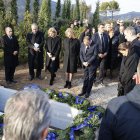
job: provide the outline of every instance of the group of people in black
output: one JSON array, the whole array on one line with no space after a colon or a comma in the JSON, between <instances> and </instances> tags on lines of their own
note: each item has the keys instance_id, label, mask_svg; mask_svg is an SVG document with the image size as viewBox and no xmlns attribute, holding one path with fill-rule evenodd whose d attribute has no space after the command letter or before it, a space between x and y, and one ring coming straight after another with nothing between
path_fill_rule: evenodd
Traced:
<instances>
[{"instance_id":1,"label":"group of people in black","mask_svg":"<svg viewBox=\"0 0 140 140\"><path fill-rule=\"evenodd\" d=\"M139 38L136 34L136 29L133 27L127 27L126 30L121 20L119 25L115 26L114 27L113 23L99 24L97 33L94 28L90 28L86 26L84 30L79 39L75 37L74 28L68 28L65 32L65 37L63 41L53 26L48 31L48 35L46 39L44 39L44 35L39 29L37 24L33 23L31 26L32 32L27 34L27 38L26 38L28 49L29 80L33 80L35 77L41 80L42 78L41 73L44 66L44 46L46 53L46 62L45 69L49 71L51 75L50 85L53 85L54 80L56 76L56 73L59 68L59 55L61 51L63 46L64 59L63 64L63 68L66 75L66 82L64 88L70 89L72 86L71 81L72 83L73 76L77 71L77 66L82 66L84 69L84 78L82 90L79 96L85 95L87 99L90 95L91 90L94 82L96 85L100 84L105 86L104 82L104 78L107 72L107 69L110 69L110 77L114 76L113 75L113 70L118 67L120 67L120 71L118 91L118 96L123 95L130 91L134 87L133 76L135 74L140 54L140 43ZM19 45L16 36L12 32L12 27L5 27L5 35L1 39L1 45L4 51L5 77L7 84L16 83L14 79L14 75L15 69L18 64ZM99 68L99 72L98 77L96 76L97 68ZM33 70L36 69L36 72Z\"/></svg>"}]
</instances>

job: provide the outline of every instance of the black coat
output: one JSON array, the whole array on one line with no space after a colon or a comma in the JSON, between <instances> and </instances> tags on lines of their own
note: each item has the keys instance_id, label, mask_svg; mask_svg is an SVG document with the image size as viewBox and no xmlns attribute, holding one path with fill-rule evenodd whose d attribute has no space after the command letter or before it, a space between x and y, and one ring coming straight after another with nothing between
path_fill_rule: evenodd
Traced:
<instances>
[{"instance_id":1,"label":"black coat","mask_svg":"<svg viewBox=\"0 0 140 140\"><path fill-rule=\"evenodd\" d=\"M78 57L80 50L80 43L78 39L74 39L70 38L72 39L68 38L65 38L63 43L64 49L64 71L66 72L73 73L77 72L77 63Z\"/></svg>"},{"instance_id":2,"label":"black coat","mask_svg":"<svg viewBox=\"0 0 140 140\"><path fill-rule=\"evenodd\" d=\"M135 52L134 48L131 48L129 51L129 52L128 56L124 57L123 57L121 65L119 77L119 81L121 84L124 90L124 94L127 94L129 92L134 88L135 84L134 80L132 79L134 75L137 70L138 63L139 61L139 57Z\"/></svg>"},{"instance_id":3,"label":"black coat","mask_svg":"<svg viewBox=\"0 0 140 140\"><path fill-rule=\"evenodd\" d=\"M82 32L79 38L80 43L82 44L83 42L83 40L85 36L89 36L90 39L91 37L91 33L89 31L88 33Z\"/></svg>"},{"instance_id":4,"label":"black coat","mask_svg":"<svg viewBox=\"0 0 140 140\"><path fill-rule=\"evenodd\" d=\"M16 56L14 55L13 54L14 51L18 51L19 54L19 46L18 41L16 37L16 36L13 35L11 40L7 35L4 35L1 40L3 51L4 49L4 64L6 67L10 67L12 66L16 67L17 66L19 62L18 61L18 53Z\"/></svg>"},{"instance_id":5,"label":"black coat","mask_svg":"<svg viewBox=\"0 0 140 140\"><path fill-rule=\"evenodd\" d=\"M118 52L118 47L119 41L118 36L114 35L111 39L110 37L109 44L109 49L107 57L107 68L114 69L112 68L116 68L117 64Z\"/></svg>"},{"instance_id":6,"label":"black coat","mask_svg":"<svg viewBox=\"0 0 140 140\"><path fill-rule=\"evenodd\" d=\"M139 134L140 126L140 85L136 85L132 91L128 94L126 96L122 96L114 99L110 101L106 110L105 114L101 123L98 140L140 140L140 132Z\"/></svg>"},{"instance_id":7,"label":"black coat","mask_svg":"<svg viewBox=\"0 0 140 140\"><path fill-rule=\"evenodd\" d=\"M134 47L134 50L140 58L140 39L139 41L137 37L136 39L134 39L131 43L131 48L133 49Z\"/></svg>"},{"instance_id":8,"label":"black coat","mask_svg":"<svg viewBox=\"0 0 140 140\"><path fill-rule=\"evenodd\" d=\"M114 28L114 32L117 37L120 33L119 29L120 27L120 25L118 23Z\"/></svg>"},{"instance_id":9,"label":"black coat","mask_svg":"<svg viewBox=\"0 0 140 140\"><path fill-rule=\"evenodd\" d=\"M118 36L119 40L119 45L122 43L128 41L125 39L125 35L120 33L119 34Z\"/></svg>"},{"instance_id":10,"label":"black coat","mask_svg":"<svg viewBox=\"0 0 140 140\"><path fill-rule=\"evenodd\" d=\"M28 61L29 67L31 67L36 69L40 68L38 69L43 69L44 60L43 56L44 52L43 53L44 39L44 34L42 32L38 31L35 35L32 33L28 33L27 35L26 42L27 40L28 50ZM39 52L35 52L33 48L35 43L39 44L39 48L40 50Z\"/></svg>"},{"instance_id":11,"label":"black coat","mask_svg":"<svg viewBox=\"0 0 140 140\"><path fill-rule=\"evenodd\" d=\"M56 72L58 70L59 66L59 56L61 48L61 38L57 36L57 37L54 38L50 37L47 38L46 41L45 47L46 51L46 67L49 71ZM55 61L52 61L48 55L47 52L51 53L54 58L55 56Z\"/></svg>"}]
</instances>

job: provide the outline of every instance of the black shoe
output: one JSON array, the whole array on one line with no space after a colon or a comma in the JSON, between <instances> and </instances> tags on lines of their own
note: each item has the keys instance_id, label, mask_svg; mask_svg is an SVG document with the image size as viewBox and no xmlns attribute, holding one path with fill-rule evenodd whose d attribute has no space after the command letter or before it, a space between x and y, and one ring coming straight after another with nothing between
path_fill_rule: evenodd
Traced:
<instances>
[{"instance_id":1,"label":"black shoe","mask_svg":"<svg viewBox=\"0 0 140 140\"><path fill-rule=\"evenodd\" d=\"M12 83L17 83L17 81L13 80L9 81Z\"/></svg>"},{"instance_id":2,"label":"black shoe","mask_svg":"<svg viewBox=\"0 0 140 140\"><path fill-rule=\"evenodd\" d=\"M82 93L78 94L78 96L82 96L86 94L85 93Z\"/></svg>"},{"instance_id":3,"label":"black shoe","mask_svg":"<svg viewBox=\"0 0 140 140\"><path fill-rule=\"evenodd\" d=\"M54 79L56 76L56 74L54 74Z\"/></svg>"},{"instance_id":4,"label":"black shoe","mask_svg":"<svg viewBox=\"0 0 140 140\"><path fill-rule=\"evenodd\" d=\"M53 80L51 78L50 83L51 87L53 84Z\"/></svg>"},{"instance_id":5,"label":"black shoe","mask_svg":"<svg viewBox=\"0 0 140 140\"><path fill-rule=\"evenodd\" d=\"M29 78L30 82L31 81L35 78L31 76Z\"/></svg>"},{"instance_id":6,"label":"black shoe","mask_svg":"<svg viewBox=\"0 0 140 140\"><path fill-rule=\"evenodd\" d=\"M6 81L7 86L8 85L13 83L10 81Z\"/></svg>"},{"instance_id":7,"label":"black shoe","mask_svg":"<svg viewBox=\"0 0 140 140\"><path fill-rule=\"evenodd\" d=\"M70 89L72 87L71 82L69 82L67 88Z\"/></svg>"},{"instance_id":8,"label":"black shoe","mask_svg":"<svg viewBox=\"0 0 140 140\"><path fill-rule=\"evenodd\" d=\"M67 88L69 83L69 81L66 81L66 85L65 83L64 88Z\"/></svg>"},{"instance_id":9,"label":"black shoe","mask_svg":"<svg viewBox=\"0 0 140 140\"><path fill-rule=\"evenodd\" d=\"M87 98L91 95L88 93L87 93L85 94L85 98Z\"/></svg>"},{"instance_id":10,"label":"black shoe","mask_svg":"<svg viewBox=\"0 0 140 140\"><path fill-rule=\"evenodd\" d=\"M43 79L41 75L39 76L35 77L40 80L44 80Z\"/></svg>"}]
</instances>

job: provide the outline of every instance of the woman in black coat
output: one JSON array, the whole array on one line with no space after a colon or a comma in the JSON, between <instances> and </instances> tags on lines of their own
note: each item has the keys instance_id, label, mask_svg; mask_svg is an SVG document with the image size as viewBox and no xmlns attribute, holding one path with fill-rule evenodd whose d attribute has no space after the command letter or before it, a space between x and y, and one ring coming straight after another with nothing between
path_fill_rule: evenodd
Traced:
<instances>
[{"instance_id":1,"label":"woman in black coat","mask_svg":"<svg viewBox=\"0 0 140 140\"><path fill-rule=\"evenodd\" d=\"M64 87L65 88L71 88L71 83L73 75L73 74L77 72L77 63L80 50L80 44L79 40L74 37L74 32L72 28L68 28L65 33L66 34L66 38L65 38L63 43L64 49L64 70L66 73L66 83Z\"/></svg>"},{"instance_id":2,"label":"woman in black coat","mask_svg":"<svg viewBox=\"0 0 140 140\"><path fill-rule=\"evenodd\" d=\"M109 49L107 59L108 59L107 62L107 66L109 70L110 68L110 77L111 79L113 75L113 71L116 67L117 69L118 64L117 66L118 56L118 50L119 40L118 36L115 35L113 30L110 30L109 33L109 39L110 37L109 42Z\"/></svg>"},{"instance_id":3,"label":"woman in black coat","mask_svg":"<svg viewBox=\"0 0 140 140\"><path fill-rule=\"evenodd\" d=\"M61 39L58 35L57 37L57 30L56 32L55 28L50 28L48 31L48 37L47 37L45 46L46 52L46 69L48 69L48 70L51 74L50 85L53 85L54 78L56 77L56 74L55 74L57 71L59 67L59 56L61 48Z\"/></svg>"},{"instance_id":4,"label":"woman in black coat","mask_svg":"<svg viewBox=\"0 0 140 140\"><path fill-rule=\"evenodd\" d=\"M122 53L123 57L121 65L119 77L118 92L118 96L126 95L128 93L133 89L135 85L135 80L134 82L133 77L135 73L137 70L138 63L139 61L139 57L136 52L135 53L134 47L131 47L130 49L130 44L127 42L125 42L119 45L119 52Z\"/></svg>"}]
</instances>

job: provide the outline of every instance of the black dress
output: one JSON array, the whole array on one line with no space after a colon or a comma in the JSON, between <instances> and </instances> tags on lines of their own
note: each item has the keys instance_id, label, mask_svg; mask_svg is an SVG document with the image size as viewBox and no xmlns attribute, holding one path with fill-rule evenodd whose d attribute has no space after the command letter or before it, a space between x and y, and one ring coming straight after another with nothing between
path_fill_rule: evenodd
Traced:
<instances>
[{"instance_id":1,"label":"black dress","mask_svg":"<svg viewBox=\"0 0 140 140\"><path fill-rule=\"evenodd\" d=\"M76 73L77 71L77 63L80 50L80 43L78 39L69 38L65 38L63 43L64 49L64 71L68 73Z\"/></svg>"},{"instance_id":2,"label":"black dress","mask_svg":"<svg viewBox=\"0 0 140 140\"><path fill-rule=\"evenodd\" d=\"M50 70L48 71L52 73L58 72L57 71L59 67L59 56L61 48L61 38L57 36L58 37L51 38L53 37L48 37L46 40L45 48L46 50L46 69ZM47 53L47 52L51 53L54 58L55 56L55 60L53 61L51 60Z\"/></svg>"}]
</instances>

